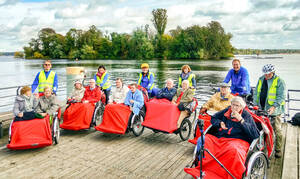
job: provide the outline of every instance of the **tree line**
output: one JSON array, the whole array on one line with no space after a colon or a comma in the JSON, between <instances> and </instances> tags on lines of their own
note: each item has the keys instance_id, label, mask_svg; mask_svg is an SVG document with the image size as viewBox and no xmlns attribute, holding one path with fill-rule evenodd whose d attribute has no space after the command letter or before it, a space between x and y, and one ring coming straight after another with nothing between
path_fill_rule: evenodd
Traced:
<instances>
[{"instance_id":1,"label":"tree line","mask_svg":"<svg viewBox=\"0 0 300 179\"><path fill-rule=\"evenodd\" d=\"M39 31L37 38L32 38L28 45L24 47L25 58L30 58L43 59L47 58L56 59L144 59L160 58L167 59L198 59L221 58L225 58L233 56L233 47L230 42L232 36L230 33L226 33L220 23L216 21L212 21L205 26L195 25L185 28L179 26L175 29L171 30L167 33L165 33L167 22L167 10L163 9L153 9L151 22L152 21L155 28L156 32L151 31L149 25L142 26L137 28L130 34L113 32L109 34L105 34L94 25L90 26L86 31L79 29L72 28L64 35L57 33L51 28L44 28Z\"/></svg>"},{"instance_id":2,"label":"tree line","mask_svg":"<svg viewBox=\"0 0 300 179\"><path fill-rule=\"evenodd\" d=\"M269 54L289 54L300 53L300 49L235 49L234 52L234 54L245 55L252 55Z\"/></svg>"}]
</instances>

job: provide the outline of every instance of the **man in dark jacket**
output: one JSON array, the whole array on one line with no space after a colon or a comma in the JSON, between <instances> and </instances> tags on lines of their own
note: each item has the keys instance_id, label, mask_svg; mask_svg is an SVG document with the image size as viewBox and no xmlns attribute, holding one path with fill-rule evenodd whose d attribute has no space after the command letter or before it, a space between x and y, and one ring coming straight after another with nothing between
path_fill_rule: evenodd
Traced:
<instances>
[{"instance_id":1,"label":"man in dark jacket","mask_svg":"<svg viewBox=\"0 0 300 179\"><path fill-rule=\"evenodd\" d=\"M157 96L156 96L158 99L165 98L169 100L170 101L172 101L173 96L176 94L176 88L174 88L174 84L173 80L169 78L170 79L167 79L166 83L166 87L159 90Z\"/></svg>"},{"instance_id":2,"label":"man in dark jacket","mask_svg":"<svg viewBox=\"0 0 300 179\"><path fill-rule=\"evenodd\" d=\"M213 126L214 127L218 129L218 131L215 135L216 137L235 138L244 140L250 143L255 139L259 137L259 131L250 113L245 110L244 109L246 105L244 101L241 97L236 96L232 99L231 106L217 113L213 116L212 117L211 122Z\"/></svg>"}]
</instances>

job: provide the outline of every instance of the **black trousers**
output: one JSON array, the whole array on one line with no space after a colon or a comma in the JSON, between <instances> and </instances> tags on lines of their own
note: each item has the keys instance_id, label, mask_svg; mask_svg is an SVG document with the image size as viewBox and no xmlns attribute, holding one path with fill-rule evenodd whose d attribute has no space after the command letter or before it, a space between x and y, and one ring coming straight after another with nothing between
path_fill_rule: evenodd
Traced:
<instances>
[{"instance_id":1,"label":"black trousers","mask_svg":"<svg viewBox=\"0 0 300 179\"><path fill-rule=\"evenodd\" d=\"M108 104L110 93L111 89L108 90L106 89L102 91L105 93L106 99L106 104Z\"/></svg>"}]
</instances>

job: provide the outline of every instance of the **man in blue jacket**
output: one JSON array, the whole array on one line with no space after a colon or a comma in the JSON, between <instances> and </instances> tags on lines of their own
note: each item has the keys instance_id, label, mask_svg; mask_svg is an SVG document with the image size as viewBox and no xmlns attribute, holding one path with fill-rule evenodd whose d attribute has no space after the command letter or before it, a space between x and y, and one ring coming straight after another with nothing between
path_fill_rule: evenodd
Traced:
<instances>
[{"instance_id":1,"label":"man in blue jacket","mask_svg":"<svg viewBox=\"0 0 300 179\"><path fill-rule=\"evenodd\" d=\"M133 83L134 84L130 84L130 92L129 90L126 96L124 104L128 106L130 106L131 112L132 110L134 114L137 115L139 114L140 110L144 105L144 99L143 95L141 91L137 89L137 84Z\"/></svg>"},{"instance_id":2,"label":"man in blue jacket","mask_svg":"<svg viewBox=\"0 0 300 179\"><path fill-rule=\"evenodd\" d=\"M228 83L230 80L231 82L231 91L233 94L238 93L240 94L238 95L245 95L250 94L251 89L250 84L249 78L249 74L246 68L242 67L239 59L234 59L232 62L233 69L230 70L227 74L223 82Z\"/></svg>"},{"instance_id":3,"label":"man in blue jacket","mask_svg":"<svg viewBox=\"0 0 300 179\"><path fill-rule=\"evenodd\" d=\"M32 92L33 94L37 87L38 88L38 92L43 94L45 86L49 86L55 94L56 94L58 87L58 79L57 74L53 71L51 70L52 64L51 65L51 60L45 60L43 66L44 70L38 72L32 85Z\"/></svg>"},{"instance_id":4,"label":"man in blue jacket","mask_svg":"<svg viewBox=\"0 0 300 179\"><path fill-rule=\"evenodd\" d=\"M159 90L157 96L156 96L158 99L165 98L169 100L170 101L172 101L172 99L176 93L177 91L175 87L174 89L174 84L173 80L169 78L170 79L167 79L166 83L166 87Z\"/></svg>"}]
</instances>

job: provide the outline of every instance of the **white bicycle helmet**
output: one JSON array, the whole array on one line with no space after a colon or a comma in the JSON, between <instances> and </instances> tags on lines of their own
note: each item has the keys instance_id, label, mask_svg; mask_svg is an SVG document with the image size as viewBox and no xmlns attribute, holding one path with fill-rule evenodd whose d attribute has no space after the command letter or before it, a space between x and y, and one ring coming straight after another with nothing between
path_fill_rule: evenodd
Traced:
<instances>
[{"instance_id":1,"label":"white bicycle helmet","mask_svg":"<svg viewBox=\"0 0 300 179\"><path fill-rule=\"evenodd\" d=\"M264 74L268 74L272 72L275 72L275 68L274 65L270 64L267 64L263 66L262 71Z\"/></svg>"}]
</instances>

